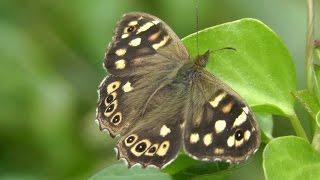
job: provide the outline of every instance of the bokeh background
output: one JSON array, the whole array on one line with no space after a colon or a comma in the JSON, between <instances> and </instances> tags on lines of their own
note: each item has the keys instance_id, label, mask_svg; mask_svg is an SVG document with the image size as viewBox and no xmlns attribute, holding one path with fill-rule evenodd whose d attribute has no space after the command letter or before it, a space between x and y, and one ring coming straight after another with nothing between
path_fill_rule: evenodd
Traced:
<instances>
[{"instance_id":1,"label":"bokeh background","mask_svg":"<svg viewBox=\"0 0 320 180\"><path fill-rule=\"evenodd\" d=\"M39 0L0 0L0 157L0 178L21 178L25 179L44 178L79 178L83 179L89 177L104 167L116 162L115 154L113 148L115 141L99 131L98 126L94 123L97 94L97 86L106 74L101 65L106 46L112 37L112 33L116 23L124 12L141 11L153 14L166 21L181 38L194 32L196 26L195 1L187 0L96 0L92 1L86 0ZM305 87L304 56L306 25L306 8L305 1L297 0L244 0L240 1L228 0L200 0L199 10L200 30L204 28L246 17L256 18L262 21L274 30L281 38L287 46L295 61L299 89ZM249 174L253 172L243 172Z\"/></svg>"}]
</instances>

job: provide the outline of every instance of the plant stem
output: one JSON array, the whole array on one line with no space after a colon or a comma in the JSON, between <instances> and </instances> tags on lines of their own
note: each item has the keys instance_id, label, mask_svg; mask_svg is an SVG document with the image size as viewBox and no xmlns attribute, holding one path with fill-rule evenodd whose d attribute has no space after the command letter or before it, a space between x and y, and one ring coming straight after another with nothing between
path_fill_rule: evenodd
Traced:
<instances>
[{"instance_id":1,"label":"plant stem","mask_svg":"<svg viewBox=\"0 0 320 180\"><path fill-rule=\"evenodd\" d=\"M306 62L307 82L307 87L310 92L314 92L317 96L318 98L318 90L313 64L314 66L314 61L313 57L314 53L314 15L315 17L314 8L314 0L306 0L307 2L308 19L307 20L307 32L306 53ZM316 127L312 142L313 147L319 152L320 152L320 130L318 126L316 126Z\"/></svg>"},{"instance_id":2,"label":"plant stem","mask_svg":"<svg viewBox=\"0 0 320 180\"><path fill-rule=\"evenodd\" d=\"M313 138L312 143L313 147L319 152L320 152L320 130L318 127L315 132L315 134Z\"/></svg>"},{"instance_id":3,"label":"plant stem","mask_svg":"<svg viewBox=\"0 0 320 180\"><path fill-rule=\"evenodd\" d=\"M293 115L289 117L289 118L294 130L299 137L303 138L309 142L308 138L298 118L296 114Z\"/></svg>"},{"instance_id":4,"label":"plant stem","mask_svg":"<svg viewBox=\"0 0 320 180\"><path fill-rule=\"evenodd\" d=\"M307 2L307 10L308 14L307 19L307 28L306 47L306 64L307 82L307 87L312 93L313 91L313 74L314 76L313 69L313 57L314 49L313 45L314 39L314 0L306 0Z\"/></svg>"}]
</instances>

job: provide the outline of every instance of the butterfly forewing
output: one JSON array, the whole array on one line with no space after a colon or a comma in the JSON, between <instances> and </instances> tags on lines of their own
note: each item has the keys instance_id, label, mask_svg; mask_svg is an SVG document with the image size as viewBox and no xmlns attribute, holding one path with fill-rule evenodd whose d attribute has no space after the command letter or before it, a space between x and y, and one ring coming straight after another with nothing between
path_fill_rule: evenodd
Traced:
<instances>
[{"instance_id":1,"label":"butterfly forewing","mask_svg":"<svg viewBox=\"0 0 320 180\"><path fill-rule=\"evenodd\" d=\"M150 64L153 65L161 63L162 59L159 58L157 62L150 62L149 57L155 54L160 55L171 60L182 61L188 60L188 55L186 50L178 38L168 26L161 20L153 16L141 13L129 13L131 14L126 14L118 24L115 31L115 35L107 50L105 57L104 65L109 72L116 75L122 76L128 73L136 72Z\"/></svg>"}]
</instances>

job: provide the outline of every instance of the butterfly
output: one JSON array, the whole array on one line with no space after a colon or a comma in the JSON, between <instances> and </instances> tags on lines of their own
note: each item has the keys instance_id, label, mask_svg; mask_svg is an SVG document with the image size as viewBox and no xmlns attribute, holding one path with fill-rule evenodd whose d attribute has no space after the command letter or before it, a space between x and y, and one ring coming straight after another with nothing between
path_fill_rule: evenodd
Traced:
<instances>
[{"instance_id":1,"label":"butterfly","mask_svg":"<svg viewBox=\"0 0 320 180\"><path fill-rule=\"evenodd\" d=\"M244 161L257 151L260 144L260 131L256 120L250 108L246 103L236 92L205 69L209 56L209 51L193 59L189 55L187 50L178 37L165 22L154 16L144 13L135 12L125 14L117 24L113 38L106 51L103 64L109 75L99 84L96 120L101 130L106 131L113 137L120 136L119 140L116 146L117 158L125 160L129 167L139 163L142 167L153 166L163 168L175 159L182 148L190 156L195 159L205 161L224 161L230 163L239 163Z\"/></svg>"}]
</instances>

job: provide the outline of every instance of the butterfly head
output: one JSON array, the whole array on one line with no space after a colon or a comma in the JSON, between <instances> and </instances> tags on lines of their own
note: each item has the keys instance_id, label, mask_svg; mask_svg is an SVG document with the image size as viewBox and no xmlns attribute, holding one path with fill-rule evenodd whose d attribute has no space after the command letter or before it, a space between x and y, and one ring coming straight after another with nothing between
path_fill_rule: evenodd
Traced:
<instances>
[{"instance_id":1,"label":"butterfly head","mask_svg":"<svg viewBox=\"0 0 320 180\"><path fill-rule=\"evenodd\" d=\"M218 49L211 51L213 50L207 50L204 54L200 55L198 55L195 59L195 61L194 61L196 65L203 67L205 67L207 63L211 53L213 53L217 51L224 50L229 50L236 51L236 49L232 47L225 47L223 48Z\"/></svg>"},{"instance_id":2,"label":"butterfly head","mask_svg":"<svg viewBox=\"0 0 320 180\"><path fill-rule=\"evenodd\" d=\"M200 55L197 56L195 60L195 64L202 67L205 67L207 63L210 56L211 51L212 52L211 50L207 50L204 54Z\"/></svg>"}]
</instances>

